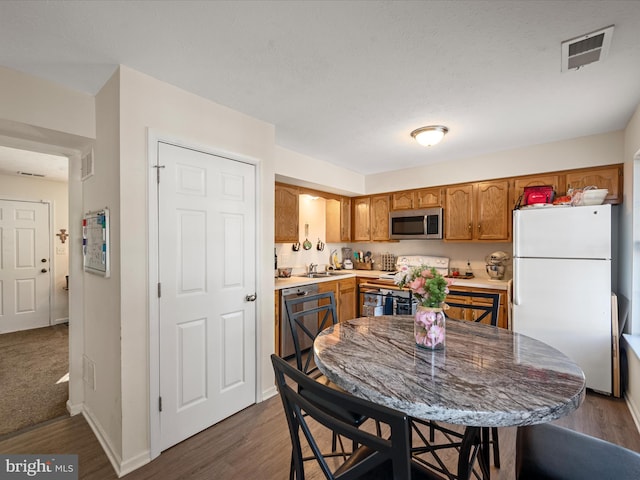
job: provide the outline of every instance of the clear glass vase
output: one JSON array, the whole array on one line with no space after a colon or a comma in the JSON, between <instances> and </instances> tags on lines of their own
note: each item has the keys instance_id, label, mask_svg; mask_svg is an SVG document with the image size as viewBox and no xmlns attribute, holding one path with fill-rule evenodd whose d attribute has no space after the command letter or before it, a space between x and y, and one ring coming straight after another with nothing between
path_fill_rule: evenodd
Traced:
<instances>
[{"instance_id":1,"label":"clear glass vase","mask_svg":"<svg viewBox=\"0 0 640 480\"><path fill-rule=\"evenodd\" d=\"M446 336L446 328L445 315L443 309L438 307L433 307L417 306L414 321L414 336L417 347L433 350L445 348Z\"/></svg>"}]
</instances>

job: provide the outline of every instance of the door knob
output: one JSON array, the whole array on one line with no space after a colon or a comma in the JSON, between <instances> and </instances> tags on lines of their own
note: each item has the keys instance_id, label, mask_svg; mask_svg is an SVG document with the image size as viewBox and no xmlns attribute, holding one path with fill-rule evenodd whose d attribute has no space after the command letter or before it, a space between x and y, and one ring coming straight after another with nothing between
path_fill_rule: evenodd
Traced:
<instances>
[{"instance_id":1,"label":"door knob","mask_svg":"<svg viewBox=\"0 0 640 480\"><path fill-rule=\"evenodd\" d=\"M256 294L246 295L245 300L248 302L252 302L256 300L257 296Z\"/></svg>"},{"instance_id":2,"label":"door knob","mask_svg":"<svg viewBox=\"0 0 640 480\"><path fill-rule=\"evenodd\" d=\"M44 269L41 269L42 274L43 273L47 273L47 269L46 268L42 268Z\"/></svg>"}]
</instances>

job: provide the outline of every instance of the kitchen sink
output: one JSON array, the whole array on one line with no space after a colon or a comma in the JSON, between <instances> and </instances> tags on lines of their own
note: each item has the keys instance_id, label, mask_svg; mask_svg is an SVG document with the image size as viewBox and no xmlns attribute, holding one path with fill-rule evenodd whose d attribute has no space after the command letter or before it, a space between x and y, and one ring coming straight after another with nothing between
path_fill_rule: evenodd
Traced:
<instances>
[{"instance_id":1,"label":"kitchen sink","mask_svg":"<svg viewBox=\"0 0 640 480\"><path fill-rule=\"evenodd\" d=\"M326 272L318 272L303 274L299 274L295 275L296 277L313 278L324 278L333 276L337 276L346 275L353 272L332 271L328 271Z\"/></svg>"}]
</instances>

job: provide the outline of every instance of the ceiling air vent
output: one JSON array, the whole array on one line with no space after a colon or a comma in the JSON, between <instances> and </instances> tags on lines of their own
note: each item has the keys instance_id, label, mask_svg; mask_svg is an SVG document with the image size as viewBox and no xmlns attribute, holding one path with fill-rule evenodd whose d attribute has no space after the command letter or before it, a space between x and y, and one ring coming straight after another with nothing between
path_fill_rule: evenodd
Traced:
<instances>
[{"instance_id":1,"label":"ceiling air vent","mask_svg":"<svg viewBox=\"0 0 640 480\"><path fill-rule=\"evenodd\" d=\"M21 176L36 177L45 177L45 175L43 174L20 171L17 171L17 174Z\"/></svg>"},{"instance_id":2,"label":"ceiling air vent","mask_svg":"<svg viewBox=\"0 0 640 480\"><path fill-rule=\"evenodd\" d=\"M579 69L588 64L601 61L606 58L611 42L614 26L612 25L588 34L587 34L562 42L561 46L562 54L562 72Z\"/></svg>"}]
</instances>

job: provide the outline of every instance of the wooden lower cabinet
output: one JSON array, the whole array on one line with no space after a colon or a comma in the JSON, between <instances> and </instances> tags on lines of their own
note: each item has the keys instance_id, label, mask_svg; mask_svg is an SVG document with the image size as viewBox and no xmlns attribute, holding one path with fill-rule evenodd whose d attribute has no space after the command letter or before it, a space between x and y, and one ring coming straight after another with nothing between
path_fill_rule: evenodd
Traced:
<instances>
[{"instance_id":1,"label":"wooden lower cabinet","mask_svg":"<svg viewBox=\"0 0 640 480\"><path fill-rule=\"evenodd\" d=\"M356 301L357 303L356 281L356 277L345 279L338 281L339 294L337 306L338 312L338 317L341 322L355 318L357 315Z\"/></svg>"},{"instance_id":2,"label":"wooden lower cabinet","mask_svg":"<svg viewBox=\"0 0 640 480\"><path fill-rule=\"evenodd\" d=\"M320 293L328 292L330 291L334 293L334 297L336 301L336 308L339 322L347 321L356 317L356 277L346 279L322 282L317 285Z\"/></svg>"},{"instance_id":3,"label":"wooden lower cabinet","mask_svg":"<svg viewBox=\"0 0 640 480\"><path fill-rule=\"evenodd\" d=\"M507 292L503 290L488 289L472 287L453 286L450 288L461 295L448 294L445 302L449 301L470 306L475 305L491 305L491 300L464 295L464 292L475 292L496 294L500 295L497 324L500 328L508 328L508 320L507 311L508 305L507 296ZM482 311L469 308L450 306L447 314L449 317L463 320L473 321L482 314ZM492 319L489 314L481 323L492 324Z\"/></svg>"}]
</instances>

